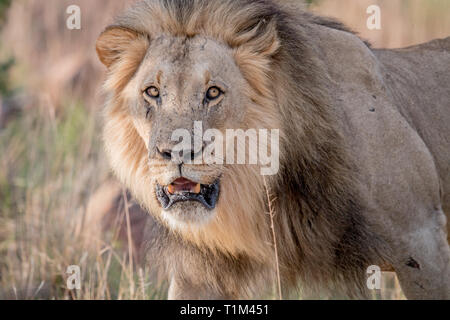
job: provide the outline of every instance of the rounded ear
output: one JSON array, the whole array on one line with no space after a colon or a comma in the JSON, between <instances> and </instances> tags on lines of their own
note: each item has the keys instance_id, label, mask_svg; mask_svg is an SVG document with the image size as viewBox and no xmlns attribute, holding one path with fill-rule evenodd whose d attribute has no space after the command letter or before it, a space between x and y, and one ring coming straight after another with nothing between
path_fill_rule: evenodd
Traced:
<instances>
[{"instance_id":1,"label":"rounded ear","mask_svg":"<svg viewBox=\"0 0 450 320\"><path fill-rule=\"evenodd\" d=\"M97 54L101 62L109 69L116 61L120 59L124 52L129 48L131 43L138 39L142 35L134 30L123 27L111 26L106 29L98 38L96 44L96 48Z\"/></svg>"}]
</instances>

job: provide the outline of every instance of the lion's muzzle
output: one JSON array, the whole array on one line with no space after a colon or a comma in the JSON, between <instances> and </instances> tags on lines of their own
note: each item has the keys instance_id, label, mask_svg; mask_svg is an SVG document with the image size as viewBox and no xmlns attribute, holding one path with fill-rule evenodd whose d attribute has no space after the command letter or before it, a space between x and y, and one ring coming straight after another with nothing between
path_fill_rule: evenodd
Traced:
<instances>
[{"instance_id":1,"label":"lion's muzzle","mask_svg":"<svg viewBox=\"0 0 450 320\"><path fill-rule=\"evenodd\" d=\"M156 185L156 196L161 205L164 210L168 210L175 204L179 202L195 201L204 205L207 209L212 210L216 207L220 189L220 182L218 180L212 184L207 185L194 182L185 178L178 178L170 184L166 186Z\"/></svg>"}]
</instances>

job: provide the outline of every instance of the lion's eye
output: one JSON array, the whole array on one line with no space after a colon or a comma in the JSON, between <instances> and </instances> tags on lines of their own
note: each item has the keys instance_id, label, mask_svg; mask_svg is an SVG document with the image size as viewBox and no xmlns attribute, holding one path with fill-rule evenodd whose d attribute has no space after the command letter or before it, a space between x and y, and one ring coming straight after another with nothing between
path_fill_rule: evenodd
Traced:
<instances>
[{"instance_id":1,"label":"lion's eye","mask_svg":"<svg viewBox=\"0 0 450 320\"><path fill-rule=\"evenodd\" d=\"M214 100L218 98L222 95L222 90L217 87L214 86L214 87L209 88L206 94L206 98L209 100Z\"/></svg>"},{"instance_id":2,"label":"lion's eye","mask_svg":"<svg viewBox=\"0 0 450 320\"><path fill-rule=\"evenodd\" d=\"M159 98L160 94L160 92L158 88L154 86L151 86L145 90L145 92L148 97L155 98Z\"/></svg>"}]
</instances>

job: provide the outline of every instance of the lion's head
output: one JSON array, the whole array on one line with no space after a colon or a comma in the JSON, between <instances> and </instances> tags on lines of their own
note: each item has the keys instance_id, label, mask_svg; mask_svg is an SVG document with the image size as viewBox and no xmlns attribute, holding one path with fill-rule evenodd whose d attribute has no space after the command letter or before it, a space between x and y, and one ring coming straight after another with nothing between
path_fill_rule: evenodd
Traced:
<instances>
[{"instance_id":1,"label":"lion's head","mask_svg":"<svg viewBox=\"0 0 450 320\"><path fill-rule=\"evenodd\" d=\"M195 132L200 124L202 132L212 131L227 137L227 130L276 129L280 127L272 80L269 74L273 55L277 52L279 45L275 23L264 17L264 11L257 14L251 10L255 3L236 5L235 1L194 1L192 9L196 14L182 16L173 1L145 1L130 10L104 31L97 43L97 51L101 61L109 68L109 74L105 87L109 100L106 107L104 136L107 152L115 172L146 208L168 226L196 243L236 253L248 246L253 250L261 246L261 239L245 231L251 229L260 230L266 228L263 177L258 163L231 164L228 158L237 155L238 151L231 155L226 152L218 155L210 148L215 139L210 137L198 142ZM249 140L227 139L223 142L225 150L235 143L234 149L244 148L247 159L257 151ZM182 130L192 135L192 142L180 149L179 142L173 139L174 132ZM217 161L204 162L205 151ZM263 147L270 150L270 137L264 141Z\"/></svg>"}]
</instances>

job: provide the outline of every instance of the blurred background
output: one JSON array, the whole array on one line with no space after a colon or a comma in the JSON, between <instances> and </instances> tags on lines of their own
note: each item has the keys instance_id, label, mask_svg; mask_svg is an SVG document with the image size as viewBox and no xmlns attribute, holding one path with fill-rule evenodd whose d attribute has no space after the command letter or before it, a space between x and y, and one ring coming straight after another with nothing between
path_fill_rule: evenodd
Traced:
<instances>
[{"instance_id":1,"label":"blurred background","mask_svg":"<svg viewBox=\"0 0 450 320\"><path fill-rule=\"evenodd\" d=\"M95 39L114 16L134 1L130 0L0 0L0 299L165 299L167 286L139 264L140 253L137 248L142 234L141 227L145 218L129 196L112 177L102 150L100 135L101 130L100 115L102 100L100 89L105 73L95 54ZM375 48L382 47L397 48L450 36L450 0L307 0L308 9L323 15L336 17L373 44ZM373 299L404 299L397 280L392 274L384 274L381 292L374 292ZM81 290L66 290L66 270L69 265L79 265L81 269ZM70 30L66 27L67 7L74 4L81 8L81 30ZM366 8L375 3L381 8L381 30L368 30ZM336 296L320 296L319 298L340 298Z\"/></svg>"}]
</instances>

